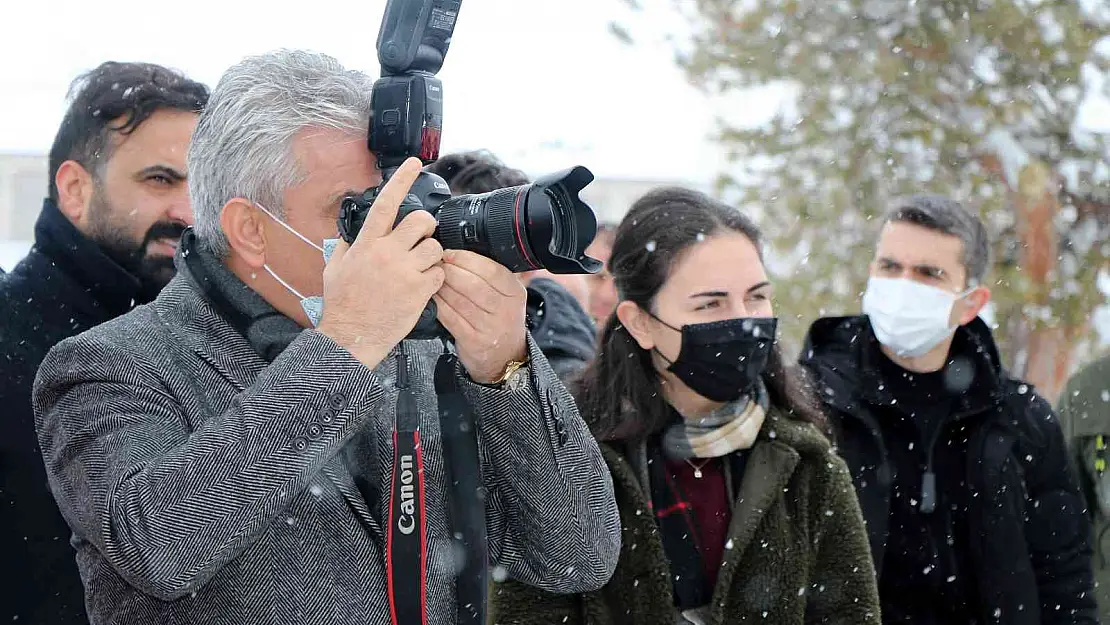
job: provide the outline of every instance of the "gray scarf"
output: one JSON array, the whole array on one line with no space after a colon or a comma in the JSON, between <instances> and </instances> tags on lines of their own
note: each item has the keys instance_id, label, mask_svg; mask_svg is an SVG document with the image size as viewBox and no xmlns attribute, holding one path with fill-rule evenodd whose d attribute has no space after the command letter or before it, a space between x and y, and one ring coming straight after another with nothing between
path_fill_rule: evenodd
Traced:
<instances>
[{"instance_id":1,"label":"gray scarf","mask_svg":"<svg viewBox=\"0 0 1110 625\"><path fill-rule=\"evenodd\" d=\"M187 270L212 304L248 341L256 352L267 362L273 362L303 330L299 324L277 311L257 293L243 282L220 260L197 244L195 234L189 229L182 238L183 253Z\"/></svg>"},{"instance_id":2,"label":"gray scarf","mask_svg":"<svg viewBox=\"0 0 1110 625\"><path fill-rule=\"evenodd\" d=\"M764 384L758 383L754 396L747 396L723 406L706 416L698 419L685 419L668 427L664 433L662 445L667 456L673 459L712 458L726 456L736 451L751 448L765 419L769 400Z\"/></svg>"}]
</instances>

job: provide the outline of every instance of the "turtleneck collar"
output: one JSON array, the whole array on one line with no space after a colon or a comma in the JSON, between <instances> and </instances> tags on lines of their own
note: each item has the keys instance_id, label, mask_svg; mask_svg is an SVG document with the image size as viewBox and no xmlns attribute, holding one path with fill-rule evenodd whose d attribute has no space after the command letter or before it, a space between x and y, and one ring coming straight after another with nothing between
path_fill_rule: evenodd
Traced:
<instances>
[{"instance_id":1,"label":"turtleneck collar","mask_svg":"<svg viewBox=\"0 0 1110 625\"><path fill-rule=\"evenodd\" d=\"M137 305L148 303L156 294L144 293L139 280L113 260L93 241L82 234L59 209L53 201L47 198L35 225L35 249L76 280L104 309L117 316L126 312Z\"/></svg>"}]
</instances>

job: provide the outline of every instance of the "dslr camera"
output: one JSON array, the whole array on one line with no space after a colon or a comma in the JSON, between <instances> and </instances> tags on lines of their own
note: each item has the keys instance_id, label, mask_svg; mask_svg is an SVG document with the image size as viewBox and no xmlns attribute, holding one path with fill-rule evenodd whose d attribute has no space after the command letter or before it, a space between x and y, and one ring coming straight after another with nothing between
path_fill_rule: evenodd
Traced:
<instances>
[{"instance_id":1,"label":"dslr camera","mask_svg":"<svg viewBox=\"0 0 1110 625\"><path fill-rule=\"evenodd\" d=\"M452 197L448 184L437 175L422 170L399 209L398 222L414 210L429 210L437 219L434 237L446 249L464 249L489 257L516 273L544 269L556 274L597 273L603 263L585 255L585 248L593 241L597 225L594 210L577 195L595 178L586 167L577 166L541 177L531 184L494 190L488 193ZM443 94L441 81L435 77L443 65L462 0L388 0L376 46L382 73L372 88L368 148L376 155L383 185L343 199L338 220L339 233L348 244L354 242L380 190L406 159L415 155L426 165L438 159L443 119ZM430 302L409 338L435 338L447 335L437 320L434 302Z\"/></svg>"}]
</instances>

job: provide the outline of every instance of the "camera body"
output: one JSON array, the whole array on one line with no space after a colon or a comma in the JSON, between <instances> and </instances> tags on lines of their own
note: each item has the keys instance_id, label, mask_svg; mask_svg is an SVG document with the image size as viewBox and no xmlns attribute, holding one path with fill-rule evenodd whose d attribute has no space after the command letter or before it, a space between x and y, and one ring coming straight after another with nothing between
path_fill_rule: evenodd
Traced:
<instances>
[{"instance_id":1,"label":"camera body","mask_svg":"<svg viewBox=\"0 0 1110 625\"><path fill-rule=\"evenodd\" d=\"M597 273L603 263L584 254L596 233L596 217L592 208L577 196L594 178L587 168L579 166L538 178L535 183L478 194L453 197L445 180L425 170L420 173L398 211L398 222L414 210L427 210L437 217L437 227L433 236L446 249L463 249L482 254L517 272L546 269L554 273ZM416 155L426 165L438 159L443 125L443 89L436 75L443 65L462 0L388 0L376 45L382 74L372 87L368 147L376 156L383 184L343 199L338 220L339 235L350 244L355 240L380 190L405 160ZM442 338L448 335L437 320L434 301L429 303L409 338Z\"/></svg>"}]
</instances>

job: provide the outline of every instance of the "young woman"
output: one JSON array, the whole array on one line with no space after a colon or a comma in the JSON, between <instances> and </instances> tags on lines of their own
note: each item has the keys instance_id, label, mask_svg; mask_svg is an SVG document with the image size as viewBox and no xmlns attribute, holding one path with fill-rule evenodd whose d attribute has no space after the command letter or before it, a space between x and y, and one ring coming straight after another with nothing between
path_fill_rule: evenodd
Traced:
<instances>
[{"instance_id":1,"label":"young woman","mask_svg":"<svg viewBox=\"0 0 1110 625\"><path fill-rule=\"evenodd\" d=\"M825 424L814 399L784 363L775 340L776 324L756 226L739 212L698 192L667 187L650 193L635 203L617 230L610 265L621 300L602 333L598 358L576 383L579 407L594 429L611 471L623 526L621 557L613 577L601 591L579 595L552 595L510 580L496 585L491 598L493 621L500 624L674 625L678 623L868 624L880 622L875 577L861 513L847 468L821 432Z\"/></svg>"}]
</instances>

